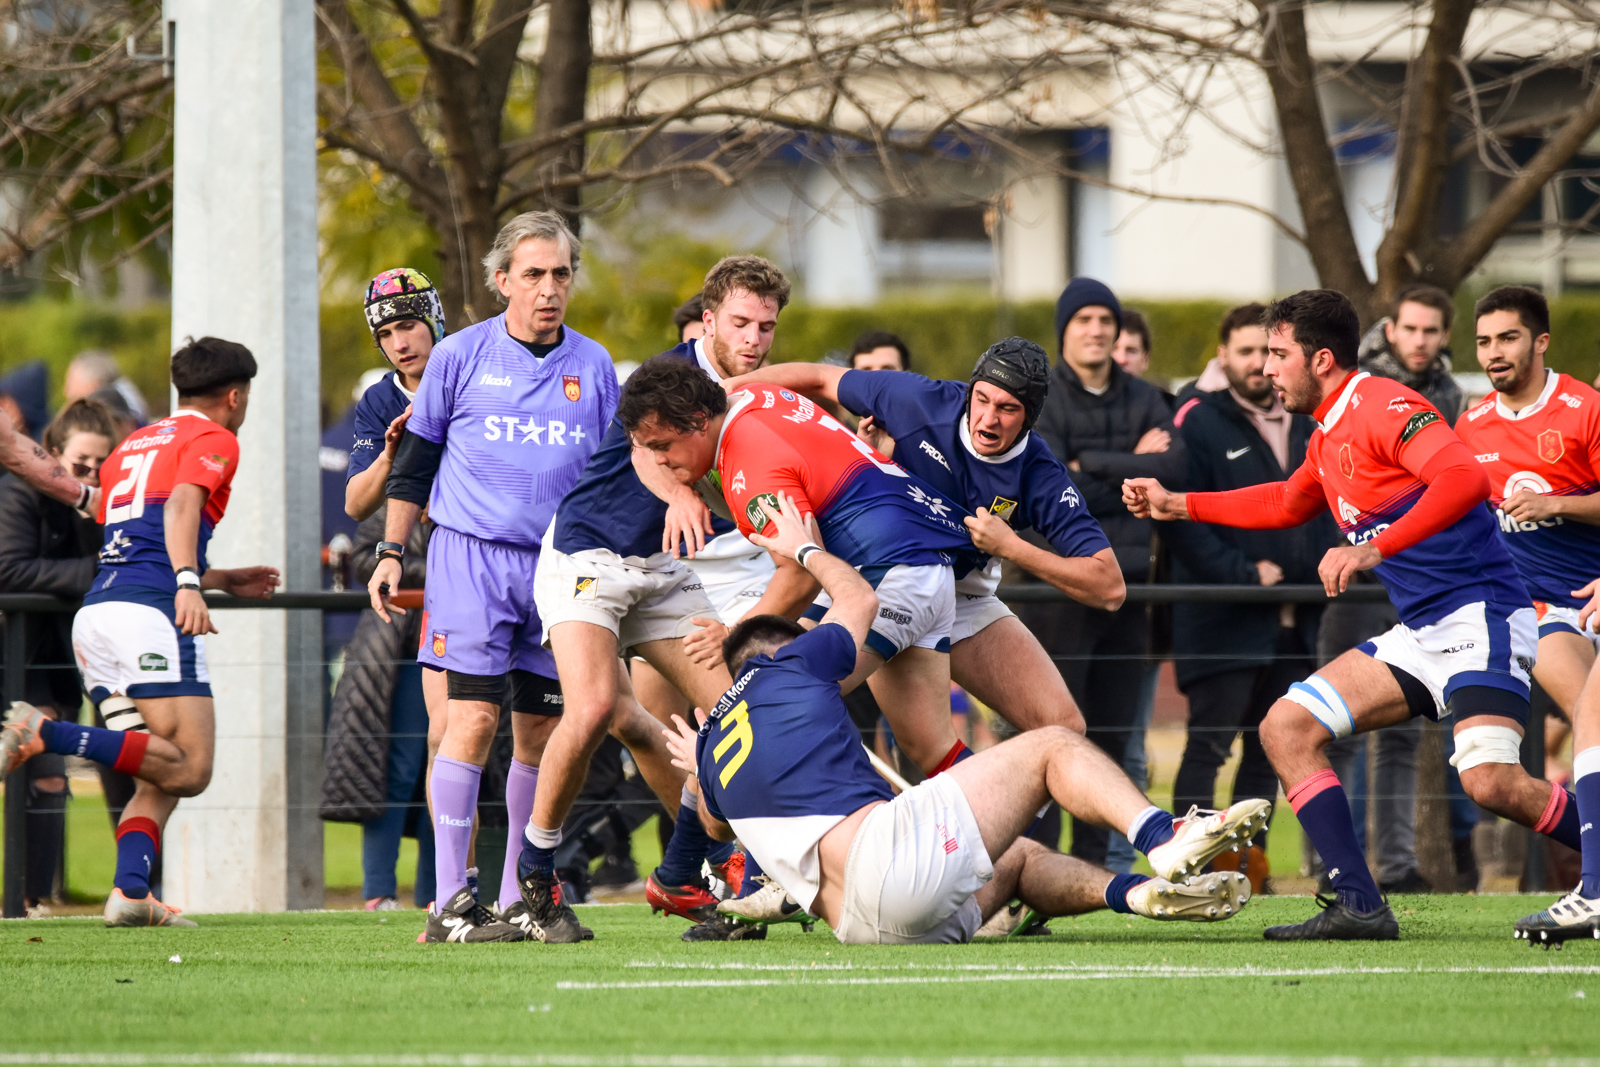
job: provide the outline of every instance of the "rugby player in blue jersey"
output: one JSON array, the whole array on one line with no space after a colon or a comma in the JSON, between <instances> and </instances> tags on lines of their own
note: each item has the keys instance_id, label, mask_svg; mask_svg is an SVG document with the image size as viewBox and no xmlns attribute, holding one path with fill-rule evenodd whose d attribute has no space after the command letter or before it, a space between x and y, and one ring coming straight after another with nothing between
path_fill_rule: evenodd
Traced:
<instances>
[{"instance_id":1,"label":"rugby player in blue jersey","mask_svg":"<svg viewBox=\"0 0 1600 1067\"><path fill-rule=\"evenodd\" d=\"M1170 883L1244 840L1244 829L1219 819L1193 820L1173 837L1170 817L1153 807L1106 756L1077 733L1055 725L995 746L895 797L873 771L838 687L853 671L878 619L879 597L855 568L820 545L818 525L786 493L755 501L767 520L754 540L798 561L817 577L831 598L830 610L810 632L782 616L749 616L732 630L723 653L737 680L701 720L698 734L679 718L667 735L677 761L700 792L700 814L708 832L721 840L737 837L808 913L825 919L842 943L956 943L969 941L984 919L1016 896L1044 915L1075 914L1102 908L1159 919L1210 921L1229 918L1249 899L1248 881L1236 872L1215 872L1187 884ZM1100 825L1126 826L1158 875L1114 874L1019 836L1050 798Z\"/></svg>"},{"instance_id":2,"label":"rugby player in blue jersey","mask_svg":"<svg viewBox=\"0 0 1600 1067\"><path fill-rule=\"evenodd\" d=\"M457 332L434 347L387 483L386 540L378 545L379 562L369 585L374 609L388 619L388 591L398 587L404 543L425 504L436 527L430 540L425 605L428 623L418 661L447 675L448 721L429 775L436 843L437 902L424 931L427 941L521 941L532 929L518 895L502 886L499 917L478 902L466 884L466 860L482 771L508 689L515 745L507 808L533 793L543 748L562 709L553 658L541 646L542 626L533 601L533 580L543 537L557 504L572 486L598 443L618 399L615 372L606 350L563 324L579 253L578 241L557 214L533 211L510 220L483 261L489 286L507 302L507 312ZM619 734L633 751L641 772L675 804L680 783L649 720L642 715Z\"/></svg>"},{"instance_id":3,"label":"rugby player in blue jersey","mask_svg":"<svg viewBox=\"0 0 1600 1067\"><path fill-rule=\"evenodd\" d=\"M686 641L719 616L701 578L680 555L681 542L691 558L732 524L713 525L706 505L691 488L676 483L649 459L639 458L621 423L613 418L598 451L556 513L538 569L535 594L563 685L566 711L545 752L533 813L525 831L521 861L523 897L534 915L535 935L550 943L578 940L575 920L562 910L553 863L562 825L582 785L592 753L611 723L642 713L617 658L620 651L642 657L692 703L707 707L730 684L713 636L697 656ZM707 275L703 292L705 337L665 354L704 376L726 377L747 371L763 361L790 288L781 271L759 256L734 256L717 263ZM755 610L794 615L811 602L816 586L804 570L793 564L775 569ZM678 915L715 901L701 889L674 883L652 895L652 904L668 903ZM682 785L679 777L666 808L677 818ZM703 833L691 818L685 837Z\"/></svg>"}]
</instances>

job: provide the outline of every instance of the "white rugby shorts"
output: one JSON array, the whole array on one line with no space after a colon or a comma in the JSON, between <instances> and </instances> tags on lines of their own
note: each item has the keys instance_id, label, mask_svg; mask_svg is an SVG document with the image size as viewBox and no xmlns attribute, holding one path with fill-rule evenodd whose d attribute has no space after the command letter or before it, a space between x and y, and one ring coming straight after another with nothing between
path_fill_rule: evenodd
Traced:
<instances>
[{"instance_id":1,"label":"white rugby shorts","mask_svg":"<svg viewBox=\"0 0 1600 1067\"><path fill-rule=\"evenodd\" d=\"M843 943L874 944L963 943L972 940L983 919L973 895L993 877L993 866L964 792L949 775L937 775L872 810L863 821L848 853L840 921L834 935Z\"/></svg>"},{"instance_id":2,"label":"white rugby shorts","mask_svg":"<svg viewBox=\"0 0 1600 1067\"><path fill-rule=\"evenodd\" d=\"M954 583L954 621L950 636L951 645L973 636L999 620L1015 615L997 596L996 592L999 582L1001 565L999 559L991 559L989 565L981 570L974 570Z\"/></svg>"},{"instance_id":3,"label":"white rugby shorts","mask_svg":"<svg viewBox=\"0 0 1600 1067\"><path fill-rule=\"evenodd\" d=\"M610 549L588 549L571 556L546 545L541 549L534 581L534 602L543 625L543 643L548 649L552 632L563 622L580 621L604 627L616 635L621 652L651 641L684 637L696 630L692 617L712 618L717 614L698 575L682 560L674 560L667 552L650 557L645 567L629 563Z\"/></svg>"},{"instance_id":4,"label":"white rugby shorts","mask_svg":"<svg viewBox=\"0 0 1600 1067\"><path fill-rule=\"evenodd\" d=\"M757 604L772 580L775 566L768 552L754 545L736 530L711 539L688 563L704 585L704 590L724 625L732 627Z\"/></svg>"},{"instance_id":5,"label":"white rugby shorts","mask_svg":"<svg viewBox=\"0 0 1600 1067\"><path fill-rule=\"evenodd\" d=\"M1414 676L1427 687L1435 702L1435 718L1442 718L1455 691L1466 686L1491 686L1528 696L1531 670L1537 656L1537 626L1534 609L1475 602L1461 606L1434 624L1413 629L1400 623L1357 649Z\"/></svg>"},{"instance_id":6,"label":"white rugby shorts","mask_svg":"<svg viewBox=\"0 0 1600 1067\"><path fill-rule=\"evenodd\" d=\"M858 568L876 590L879 601L878 614L864 644L888 660L909 646L949 653L956 610L953 569L945 565L895 565L883 571ZM820 620L832 603L826 592L819 594L804 616L814 621Z\"/></svg>"},{"instance_id":7,"label":"white rugby shorts","mask_svg":"<svg viewBox=\"0 0 1600 1067\"><path fill-rule=\"evenodd\" d=\"M1600 619L1600 612L1591 618L1588 629L1579 626L1579 608L1551 604L1536 600L1533 604L1538 626L1538 637L1541 639L1554 633L1571 633L1587 640L1600 652L1600 633L1595 628Z\"/></svg>"},{"instance_id":8,"label":"white rugby shorts","mask_svg":"<svg viewBox=\"0 0 1600 1067\"><path fill-rule=\"evenodd\" d=\"M117 600L97 602L80 608L73 621L72 644L85 689L96 706L111 695L123 695L133 699L179 696L212 696L204 649L204 637L181 634L169 613L148 603Z\"/></svg>"}]
</instances>

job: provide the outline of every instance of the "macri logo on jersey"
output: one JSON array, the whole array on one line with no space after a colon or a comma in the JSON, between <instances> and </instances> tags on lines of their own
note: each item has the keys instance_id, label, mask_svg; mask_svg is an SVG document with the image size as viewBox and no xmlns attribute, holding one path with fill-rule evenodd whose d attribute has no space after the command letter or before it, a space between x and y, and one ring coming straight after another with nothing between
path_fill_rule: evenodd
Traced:
<instances>
[{"instance_id":1,"label":"macri logo on jersey","mask_svg":"<svg viewBox=\"0 0 1600 1067\"><path fill-rule=\"evenodd\" d=\"M1509 498L1518 492L1525 491L1540 495L1549 494L1552 490L1550 483L1540 475L1531 471L1518 471L1509 476L1504 488L1503 498ZM1519 521L1508 517L1501 506L1494 510L1502 532L1508 533L1527 532L1562 525L1565 521L1560 517L1536 521Z\"/></svg>"},{"instance_id":2,"label":"macri logo on jersey","mask_svg":"<svg viewBox=\"0 0 1600 1067\"><path fill-rule=\"evenodd\" d=\"M1337 499L1340 525L1353 526L1360 522L1361 511L1340 495ZM1346 536L1351 544L1362 544L1373 539L1391 524L1386 522L1378 524L1366 531L1347 531Z\"/></svg>"},{"instance_id":3,"label":"macri logo on jersey","mask_svg":"<svg viewBox=\"0 0 1600 1067\"><path fill-rule=\"evenodd\" d=\"M508 444L532 443L538 445L564 446L569 444L579 445L590 436L579 423L570 425L563 421L552 419L542 425L530 416L522 423L517 415L497 416L491 415L484 419L485 430L484 437L488 442L503 441Z\"/></svg>"}]
</instances>

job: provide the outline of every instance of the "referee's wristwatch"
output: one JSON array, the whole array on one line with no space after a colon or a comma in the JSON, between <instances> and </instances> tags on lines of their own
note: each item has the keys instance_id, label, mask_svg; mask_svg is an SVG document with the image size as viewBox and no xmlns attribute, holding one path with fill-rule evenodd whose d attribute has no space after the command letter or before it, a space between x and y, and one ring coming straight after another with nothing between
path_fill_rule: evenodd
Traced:
<instances>
[{"instance_id":1,"label":"referee's wristwatch","mask_svg":"<svg viewBox=\"0 0 1600 1067\"><path fill-rule=\"evenodd\" d=\"M386 559L402 560L404 552L404 544L397 542L381 541L377 543L375 551L377 560L381 562Z\"/></svg>"}]
</instances>

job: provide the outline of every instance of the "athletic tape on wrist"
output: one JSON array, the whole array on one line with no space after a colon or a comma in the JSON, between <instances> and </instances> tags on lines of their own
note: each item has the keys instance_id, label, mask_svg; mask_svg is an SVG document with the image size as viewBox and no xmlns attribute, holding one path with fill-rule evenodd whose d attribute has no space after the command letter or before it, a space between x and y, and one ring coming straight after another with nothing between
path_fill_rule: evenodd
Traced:
<instances>
[{"instance_id":1,"label":"athletic tape on wrist","mask_svg":"<svg viewBox=\"0 0 1600 1067\"><path fill-rule=\"evenodd\" d=\"M795 552L795 558L802 566L809 570L808 559L813 555L824 550L821 546L813 542L806 542L797 548Z\"/></svg>"}]
</instances>

